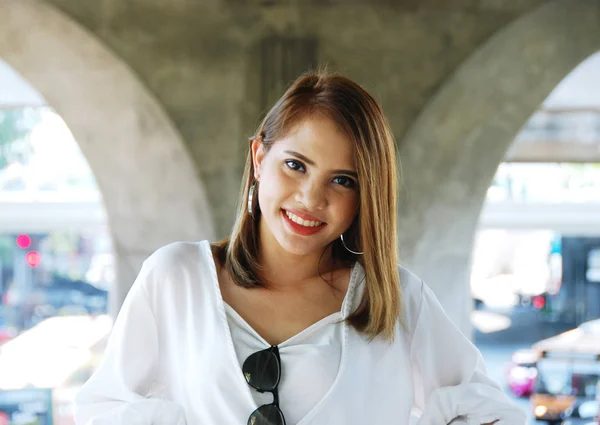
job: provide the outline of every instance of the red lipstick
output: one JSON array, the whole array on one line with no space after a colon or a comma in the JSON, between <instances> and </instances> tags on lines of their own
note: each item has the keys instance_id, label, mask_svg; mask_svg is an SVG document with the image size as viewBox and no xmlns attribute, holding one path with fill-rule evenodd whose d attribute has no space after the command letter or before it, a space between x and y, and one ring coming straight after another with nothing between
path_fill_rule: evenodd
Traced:
<instances>
[{"instance_id":1,"label":"red lipstick","mask_svg":"<svg viewBox=\"0 0 600 425\"><path fill-rule=\"evenodd\" d=\"M322 223L321 225L313 227L309 227L298 224L292 221L287 215L285 210L281 210L284 220L287 226L295 233L303 236L307 236L315 234L322 230L326 225L326 223ZM314 221L320 221L315 219L311 219ZM305 219L299 215L298 216ZM310 218L306 218L307 220Z\"/></svg>"}]
</instances>

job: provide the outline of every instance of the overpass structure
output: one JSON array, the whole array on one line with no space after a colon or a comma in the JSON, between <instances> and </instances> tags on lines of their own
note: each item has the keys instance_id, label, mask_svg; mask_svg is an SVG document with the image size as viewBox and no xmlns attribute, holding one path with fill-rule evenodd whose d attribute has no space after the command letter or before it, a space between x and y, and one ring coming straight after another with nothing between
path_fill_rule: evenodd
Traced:
<instances>
[{"instance_id":1,"label":"overpass structure","mask_svg":"<svg viewBox=\"0 0 600 425\"><path fill-rule=\"evenodd\" d=\"M591 163L600 162L600 107L596 106L570 107L546 107L542 106L530 118L518 134L503 158L505 162L545 163L552 162L583 163ZM596 60L600 69L600 56Z\"/></svg>"},{"instance_id":2,"label":"overpass structure","mask_svg":"<svg viewBox=\"0 0 600 425\"><path fill-rule=\"evenodd\" d=\"M524 229L536 229L553 230L564 235L600 235L600 203L557 203L549 204L506 201L495 201L484 204L479 223L480 228ZM0 233L42 233L56 231L80 231L90 233L107 233L110 229L102 202L95 200L85 200L74 202L48 200L35 202L16 201L0 203Z\"/></svg>"},{"instance_id":3,"label":"overpass structure","mask_svg":"<svg viewBox=\"0 0 600 425\"><path fill-rule=\"evenodd\" d=\"M20 201L0 202L0 233L47 233L57 231L72 231L92 233L108 233L109 227L106 212L101 202L97 200L83 200L74 202L46 200L34 202L28 201Z\"/></svg>"},{"instance_id":4,"label":"overpass structure","mask_svg":"<svg viewBox=\"0 0 600 425\"><path fill-rule=\"evenodd\" d=\"M555 203L551 204L533 203L522 203L507 201L503 202L489 202L485 204L481 214L479 224L480 228L491 228L531 230L535 229L544 230L552 230L563 235L572 235L585 236L600 235L600 203Z\"/></svg>"}]
</instances>

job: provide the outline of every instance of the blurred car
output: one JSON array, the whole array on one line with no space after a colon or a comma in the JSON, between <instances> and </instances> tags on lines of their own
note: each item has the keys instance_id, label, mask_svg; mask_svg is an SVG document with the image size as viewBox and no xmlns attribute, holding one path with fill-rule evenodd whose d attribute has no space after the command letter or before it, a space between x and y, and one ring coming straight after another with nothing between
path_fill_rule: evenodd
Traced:
<instances>
[{"instance_id":1,"label":"blurred car","mask_svg":"<svg viewBox=\"0 0 600 425\"><path fill-rule=\"evenodd\" d=\"M16 335L16 330L12 327L6 326L8 327L0 327L0 345L1 345L8 341Z\"/></svg>"},{"instance_id":2,"label":"blurred car","mask_svg":"<svg viewBox=\"0 0 600 425\"><path fill-rule=\"evenodd\" d=\"M525 349L523 350L517 350L513 355L506 372L506 381L509 391L517 397L527 397L531 395L534 390L538 373L536 364L539 358L539 352L532 350Z\"/></svg>"},{"instance_id":3,"label":"blurred car","mask_svg":"<svg viewBox=\"0 0 600 425\"><path fill-rule=\"evenodd\" d=\"M83 280L72 279L58 275L53 275L50 284L35 284L30 288L14 285L7 291L6 302L6 307L11 310L12 325L19 329L27 329L50 317L58 315L97 315L106 313L108 306L108 291L97 287Z\"/></svg>"},{"instance_id":4,"label":"blurred car","mask_svg":"<svg viewBox=\"0 0 600 425\"><path fill-rule=\"evenodd\" d=\"M94 316L74 316L52 317L21 333L4 345L0 351L0 425L75 425L73 414L73 399L83 383L87 381L100 362L104 353L113 321L107 314Z\"/></svg>"},{"instance_id":5,"label":"blurred car","mask_svg":"<svg viewBox=\"0 0 600 425\"><path fill-rule=\"evenodd\" d=\"M596 400L583 400L577 402L564 413L564 420L560 425L598 425L600 418L600 403Z\"/></svg>"},{"instance_id":6,"label":"blurred car","mask_svg":"<svg viewBox=\"0 0 600 425\"><path fill-rule=\"evenodd\" d=\"M8 341L16 335L16 329L8 324L5 318L3 309L0 309L0 345ZM0 425L2 425L1 423L0 421Z\"/></svg>"},{"instance_id":7,"label":"blurred car","mask_svg":"<svg viewBox=\"0 0 600 425\"><path fill-rule=\"evenodd\" d=\"M593 415L589 417L581 412L589 412L597 403L598 392L600 385L600 318L582 324L576 328L552 337L537 342L531 348L540 352L540 358L537 362L537 376L535 388L530 397L532 411L537 421L543 421L553 424L557 424L566 419L567 412L571 423L585 424L594 423ZM586 422L573 422L580 419L588 420Z\"/></svg>"}]
</instances>

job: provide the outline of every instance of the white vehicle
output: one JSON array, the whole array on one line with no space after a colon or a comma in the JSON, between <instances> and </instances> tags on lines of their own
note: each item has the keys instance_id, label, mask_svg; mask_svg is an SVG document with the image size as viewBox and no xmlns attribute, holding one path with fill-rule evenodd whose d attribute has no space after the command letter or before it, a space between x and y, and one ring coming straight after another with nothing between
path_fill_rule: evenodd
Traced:
<instances>
[{"instance_id":1,"label":"white vehicle","mask_svg":"<svg viewBox=\"0 0 600 425\"><path fill-rule=\"evenodd\" d=\"M559 423L568 410L579 403L592 400L598 396L597 392L600 380L600 318L583 324L576 328L553 337L537 342L532 348L539 353L540 358L537 363L537 379L533 394L530 398L534 414L537 420L553 423Z\"/></svg>"},{"instance_id":2,"label":"white vehicle","mask_svg":"<svg viewBox=\"0 0 600 425\"><path fill-rule=\"evenodd\" d=\"M48 318L4 344L0 348L0 424L8 418L8 424L39 425L73 425L71 406L76 391L91 375L104 349L113 321L107 316L62 316Z\"/></svg>"}]
</instances>

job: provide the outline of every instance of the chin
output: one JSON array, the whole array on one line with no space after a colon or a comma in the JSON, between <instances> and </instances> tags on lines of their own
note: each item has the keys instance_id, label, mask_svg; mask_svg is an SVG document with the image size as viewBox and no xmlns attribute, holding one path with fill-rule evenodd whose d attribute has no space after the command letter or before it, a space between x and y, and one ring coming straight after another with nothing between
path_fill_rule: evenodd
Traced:
<instances>
[{"instance_id":1,"label":"chin","mask_svg":"<svg viewBox=\"0 0 600 425\"><path fill-rule=\"evenodd\" d=\"M295 233L286 226L285 222L279 220L283 219L278 211L278 216L267 219L262 223L268 230L275 242L280 246L282 250L292 255L301 256L313 255L317 253L321 253L330 245L334 238L331 234L331 229L327 228L316 234L306 236Z\"/></svg>"},{"instance_id":2,"label":"chin","mask_svg":"<svg viewBox=\"0 0 600 425\"><path fill-rule=\"evenodd\" d=\"M326 235L302 236L290 233L287 229L283 228L278 230L278 234L274 237L283 250L292 255L302 256L313 255L317 253L321 253L332 243Z\"/></svg>"},{"instance_id":3,"label":"chin","mask_svg":"<svg viewBox=\"0 0 600 425\"><path fill-rule=\"evenodd\" d=\"M299 256L304 256L322 252L328 244L319 243L316 241L296 241L290 240L293 238L282 237L284 238L277 238L280 245L285 251L291 254Z\"/></svg>"}]
</instances>

